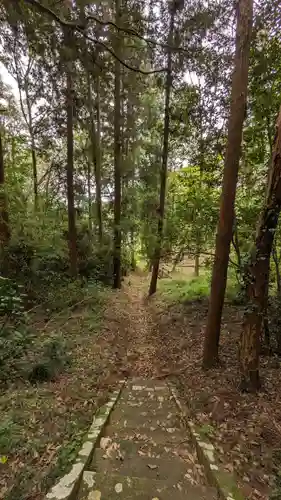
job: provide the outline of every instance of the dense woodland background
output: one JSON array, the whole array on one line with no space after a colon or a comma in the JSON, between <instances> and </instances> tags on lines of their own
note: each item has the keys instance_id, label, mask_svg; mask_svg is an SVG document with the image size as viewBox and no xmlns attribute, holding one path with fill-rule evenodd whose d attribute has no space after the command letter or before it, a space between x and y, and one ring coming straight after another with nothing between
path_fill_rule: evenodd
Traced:
<instances>
[{"instance_id":1,"label":"dense woodland background","mask_svg":"<svg viewBox=\"0 0 281 500\"><path fill-rule=\"evenodd\" d=\"M1 316L0 339L0 377L4 388L23 380L44 381L50 377L50 366L66 363L63 345L51 338L39 360L35 347L38 334L31 326L34 309L43 304L48 312L47 324L65 305L71 307L104 285L119 289L124 277L141 268L152 272L149 294L155 294L158 278L173 276L173 272L187 257L194 262L195 285L209 295L210 276L213 269L203 360L203 368L217 367L221 316L228 268L228 290L232 289L232 300L245 308L239 350L242 390L256 391L260 388L259 357L265 354L280 355L281 339L279 312L281 304L281 233L278 217L281 206L281 114L277 120L281 100L281 14L278 0L266 0L229 2L224 0L157 0L73 1L53 0L0 0L1 29L0 132L0 230L1 252L0 304ZM13 88L7 82L7 72L13 80ZM20 362L28 357L29 369Z\"/></svg>"},{"instance_id":2,"label":"dense woodland background","mask_svg":"<svg viewBox=\"0 0 281 500\"><path fill-rule=\"evenodd\" d=\"M155 294L161 261L177 265L186 254L195 258L195 276L199 275L201 262L210 267L215 257L204 353L204 368L217 364L220 325L229 257L239 282L241 299L248 302L240 348L242 388L259 389L258 358L263 329L267 349L271 349L267 315L267 297L278 302L281 288L279 263L280 259L278 217L280 206L279 186L280 168L280 122L275 131L281 85L278 29L280 18L277 3L262 1L254 5L248 0L234 5L227 2L140 2L92 3L42 2L28 0L2 3L1 64L17 84L17 92L1 81L1 147L0 154L1 208L1 276L3 321L2 337L10 326L11 316L40 301L64 282L83 286L89 278L120 289L123 276L135 269L141 259L152 273L149 295ZM217 242L213 239L217 227L221 192L221 203Z\"/></svg>"}]
</instances>

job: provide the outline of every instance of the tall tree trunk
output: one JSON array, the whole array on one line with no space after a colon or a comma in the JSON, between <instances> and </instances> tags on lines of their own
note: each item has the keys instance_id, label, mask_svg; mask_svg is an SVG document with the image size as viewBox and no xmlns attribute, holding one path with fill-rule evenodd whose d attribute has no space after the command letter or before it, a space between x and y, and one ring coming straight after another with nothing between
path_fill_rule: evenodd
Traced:
<instances>
[{"instance_id":1,"label":"tall tree trunk","mask_svg":"<svg viewBox=\"0 0 281 500\"><path fill-rule=\"evenodd\" d=\"M259 365L260 344L263 318L267 305L267 290L269 277L270 259L274 238L281 206L281 106L280 108L273 150L272 165L270 171L266 200L264 208L262 212L256 237L255 247L252 253L250 264L248 266L245 275L247 285L246 289L248 302L244 317L244 322L240 342L240 350L241 390L256 391L260 388Z\"/></svg>"},{"instance_id":2,"label":"tall tree trunk","mask_svg":"<svg viewBox=\"0 0 281 500\"><path fill-rule=\"evenodd\" d=\"M91 83L91 79L89 71L87 71L88 100L90 119L90 136L91 146L92 160L94 167L94 171L96 191L96 212L98 224L98 231L99 241L101 244L103 236L102 213L101 185L101 175L100 152L100 140L99 135L100 131L100 127L99 123L96 130L95 123L94 105L93 103ZM100 119L99 113L97 111L97 123ZM100 92L97 90L97 94ZM99 100L99 95L97 99Z\"/></svg>"},{"instance_id":3,"label":"tall tree trunk","mask_svg":"<svg viewBox=\"0 0 281 500\"><path fill-rule=\"evenodd\" d=\"M100 119L101 121L100 114L100 79L97 75L96 80L96 103L95 101L96 109L96 119L97 123L96 132L96 167L95 171L96 191L97 216L98 220L98 230L100 244L103 239L103 230L102 207L101 179L101 168L102 164L101 149L101 124Z\"/></svg>"},{"instance_id":4,"label":"tall tree trunk","mask_svg":"<svg viewBox=\"0 0 281 500\"><path fill-rule=\"evenodd\" d=\"M73 181L74 171L74 161L73 116L73 77L72 73L73 69L73 64L70 59L70 55L67 56L66 71L66 81L67 85L66 92L67 129L67 192L68 214L68 240L69 250L70 272L73 277L76 277L78 272L77 257L77 238L76 219L75 208L74 185ZM71 47L72 38L70 31L69 32L66 27L66 34L65 39L67 48Z\"/></svg>"},{"instance_id":5,"label":"tall tree trunk","mask_svg":"<svg viewBox=\"0 0 281 500\"><path fill-rule=\"evenodd\" d=\"M37 168L37 159L36 155L35 144L33 134L32 137L32 148L31 152L32 156L32 160L33 180L34 200L34 206L36 210L38 206L38 187Z\"/></svg>"},{"instance_id":6,"label":"tall tree trunk","mask_svg":"<svg viewBox=\"0 0 281 500\"><path fill-rule=\"evenodd\" d=\"M28 84L26 80L25 84L25 88L26 102L28 122L28 126L31 142L31 152L32 162L33 180L34 202L35 211L38 207L38 185L37 164L37 160L35 143L35 139L33 129L33 124L32 111L31 107L29 94L28 89Z\"/></svg>"},{"instance_id":7,"label":"tall tree trunk","mask_svg":"<svg viewBox=\"0 0 281 500\"><path fill-rule=\"evenodd\" d=\"M5 177L4 156L2 140L2 132L0 127L0 243L2 247L8 244L10 239L10 234L9 221L8 214L7 199L5 191Z\"/></svg>"},{"instance_id":8,"label":"tall tree trunk","mask_svg":"<svg viewBox=\"0 0 281 500\"><path fill-rule=\"evenodd\" d=\"M121 288L121 247L122 237L120 223L121 225L121 183L122 179L121 170L121 92L121 69L120 62L115 58L115 75L114 98L114 239L113 262L113 288L116 289ZM119 25L121 18L121 0L115 0L116 18L116 24ZM121 51L120 42L120 34L116 33L115 53L119 57Z\"/></svg>"},{"instance_id":9,"label":"tall tree trunk","mask_svg":"<svg viewBox=\"0 0 281 500\"><path fill-rule=\"evenodd\" d=\"M240 350L241 390L256 391L260 388L259 365L259 360L262 324L263 318L267 305L267 294L270 266L270 257L274 240L275 231L277 227L279 214L281 209L281 107L280 107L273 150L272 163L270 171L266 200L261 216L256 237L255 245L251 256L251 260L245 272L246 287L246 291L248 303L245 311L243 327L240 340Z\"/></svg>"},{"instance_id":10,"label":"tall tree trunk","mask_svg":"<svg viewBox=\"0 0 281 500\"><path fill-rule=\"evenodd\" d=\"M238 4L236 40L235 66L232 83L231 105L228 132L227 145L224 168L222 191L219 220L216 241L215 256L212 277L210 299L205 336L203 359L203 368L209 368L215 366L218 361L218 356L221 320L226 286L230 247L232 237L234 218L234 208L241 147L243 124L246 110L248 78L250 45L253 19L253 0L240 0Z\"/></svg>"},{"instance_id":11,"label":"tall tree trunk","mask_svg":"<svg viewBox=\"0 0 281 500\"><path fill-rule=\"evenodd\" d=\"M160 197L158 219L157 237L155 245L155 249L153 259L152 273L149 291L149 296L153 295L157 289L157 282L161 255L163 231L164 219L165 204L168 157L169 134L170 114L170 99L172 83L172 52L171 47L173 43L174 35L174 25L176 6L176 2L173 2L170 8L170 23L168 36L167 61L167 70L165 90L165 105L164 128L163 142L162 159L162 163L160 177Z\"/></svg>"},{"instance_id":12,"label":"tall tree trunk","mask_svg":"<svg viewBox=\"0 0 281 500\"><path fill-rule=\"evenodd\" d=\"M92 223L92 210L91 191L91 164L88 158L87 161L87 184L88 204L88 221L90 234L92 235L93 224Z\"/></svg>"},{"instance_id":13,"label":"tall tree trunk","mask_svg":"<svg viewBox=\"0 0 281 500\"><path fill-rule=\"evenodd\" d=\"M18 64L18 57L15 51L14 54L14 59L16 71L16 77L18 86L20 105L24 120L27 126L31 142L31 155L32 167L33 181L34 203L34 207L36 211L38 204L38 183L37 166L37 162L34 130L32 112L32 107L30 99L29 90L29 86L28 77L32 63L32 56L29 55L27 65L27 69L24 78L24 82L23 86L25 95L26 105L26 109L25 109L22 92L22 86L20 74L20 70Z\"/></svg>"}]
</instances>

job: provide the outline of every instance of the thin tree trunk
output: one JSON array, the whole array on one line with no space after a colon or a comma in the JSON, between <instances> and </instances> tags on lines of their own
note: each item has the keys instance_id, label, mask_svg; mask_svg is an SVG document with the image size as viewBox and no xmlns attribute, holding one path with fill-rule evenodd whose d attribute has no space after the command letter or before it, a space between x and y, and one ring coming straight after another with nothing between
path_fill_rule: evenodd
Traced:
<instances>
[{"instance_id":1,"label":"thin tree trunk","mask_svg":"<svg viewBox=\"0 0 281 500\"><path fill-rule=\"evenodd\" d=\"M18 64L18 58L16 53L14 53L14 59L16 71L16 76L18 87L20 101L20 105L23 116L29 132L31 143L31 154L32 164L33 180L34 202L34 206L36 211L38 204L38 185L37 164L36 149L35 144L35 140L33 128L33 124L32 109L29 94L29 89L28 76L30 72L32 65L32 56L29 56L28 60L27 69L24 78L24 89L26 101L26 110L25 110L23 98L22 93L22 87L20 79L20 72Z\"/></svg>"},{"instance_id":2,"label":"thin tree trunk","mask_svg":"<svg viewBox=\"0 0 281 500\"><path fill-rule=\"evenodd\" d=\"M32 148L31 152L32 156L32 160L33 180L34 200L34 206L36 210L38 206L38 187L37 168L37 162L35 146L33 135L32 136Z\"/></svg>"},{"instance_id":3,"label":"thin tree trunk","mask_svg":"<svg viewBox=\"0 0 281 500\"><path fill-rule=\"evenodd\" d=\"M122 180L121 169L121 91L121 69L120 62L115 58L115 67L114 108L114 242L113 265L113 288L116 289L121 288L121 247L122 237L120 223L121 225L121 184ZM121 17L121 0L115 0L116 18L116 24L119 25ZM120 43L120 34L116 33L116 40L115 51L118 58L121 50Z\"/></svg>"},{"instance_id":4,"label":"thin tree trunk","mask_svg":"<svg viewBox=\"0 0 281 500\"><path fill-rule=\"evenodd\" d=\"M162 162L160 184L160 198L158 220L157 238L155 248L153 260L152 273L149 291L149 296L153 295L157 289L157 283L161 254L164 219L165 205L168 156L169 135L170 113L170 99L172 83L172 50L169 48L173 45L174 31L174 26L176 3L174 2L170 9L170 24L168 37L167 60L167 70L165 90L165 105L164 128Z\"/></svg>"},{"instance_id":5,"label":"thin tree trunk","mask_svg":"<svg viewBox=\"0 0 281 500\"><path fill-rule=\"evenodd\" d=\"M263 318L267 305L267 293L270 265L270 257L274 240L274 235L277 227L279 214L281 209L281 107L280 107L273 150L272 163L270 171L267 193L265 204L262 212L256 237L255 246L251 256L251 260L246 270L245 276L246 284L246 290L248 302L244 316L244 322L240 340L240 351L241 389L248 391L256 391L260 388L259 363L262 324Z\"/></svg>"},{"instance_id":6,"label":"thin tree trunk","mask_svg":"<svg viewBox=\"0 0 281 500\"><path fill-rule=\"evenodd\" d=\"M225 159L220 213L216 241L215 256L212 277L210 299L205 336L203 356L203 368L209 368L215 366L218 361L219 342L222 312L226 286L230 247L232 236L234 217L234 208L240 156L243 125L246 109L248 81L249 60L253 15L253 0L240 0L238 6L236 42L235 65L232 83L232 90L230 116L229 120L227 146Z\"/></svg>"},{"instance_id":7,"label":"thin tree trunk","mask_svg":"<svg viewBox=\"0 0 281 500\"><path fill-rule=\"evenodd\" d=\"M96 191L96 212L98 224L98 231L99 241L101 244L103 236L102 217L101 183L100 155L100 148L99 133L96 129L95 124L94 108L92 94L90 74L88 70L87 75L88 97L89 112L90 116L90 136L91 146L92 160L94 167L94 171ZM101 118L97 115L97 121ZM98 125L99 129L100 127L99 123Z\"/></svg>"},{"instance_id":8,"label":"thin tree trunk","mask_svg":"<svg viewBox=\"0 0 281 500\"><path fill-rule=\"evenodd\" d=\"M12 164L13 172L15 172L16 160L16 150L15 137L13 136L11 140L11 162Z\"/></svg>"},{"instance_id":9,"label":"thin tree trunk","mask_svg":"<svg viewBox=\"0 0 281 500\"><path fill-rule=\"evenodd\" d=\"M195 258L194 273L195 277L199 277L200 265L200 251L197 246L197 248Z\"/></svg>"},{"instance_id":10,"label":"thin tree trunk","mask_svg":"<svg viewBox=\"0 0 281 500\"><path fill-rule=\"evenodd\" d=\"M68 213L68 240L69 250L70 272L73 277L76 277L78 272L77 259L77 238L76 219L75 208L74 185L73 181L74 171L74 150L73 127L73 75L72 77L73 65L69 55L66 65L66 78L67 82L66 97L67 125L67 191ZM66 34L65 39L67 47L71 46L71 34L66 30Z\"/></svg>"},{"instance_id":11,"label":"thin tree trunk","mask_svg":"<svg viewBox=\"0 0 281 500\"><path fill-rule=\"evenodd\" d=\"M88 204L88 221L90 234L92 235L92 225L93 227L92 220L92 211L91 192L91 165L89 160L87 160L87 184Z\"/></svg>"},{"instance_id":12,"label":"thin tree trunk","mask_svg":"<svg viewBox=\"0 0 281 500\"><path fill-rule=\"evenodd\" d=\"M96 118L97 122L96 139L96 167L95 171L96 189L97 216L98 220L99 241L102 242L103 238L103 230L102 207L101 180L101 159L102 161L101 154L101 135L100 112L100 80L98 75L96 78Z\"/></svg>"},{"instance_id":13,"label":"thin tree trunk","mask_svg":"<svg viewBox=\"0 0 281 500\"><path fill-rule=\"evenodd\" d=\"M2 247L8 244L10 239L10 234L9 221L8 214L7 199L5 191L5 177L4 156L2 140L2 132L0 128L0 243Z\"/></svg>"},{"instance_id":14,"label":"thin tree trunk","mask_svg":"<svg viewBox=\"0 0 281 500\"><path fill-rule=\"evenodd\" d=\"M29 95L27 82L25 82L26 105L27 107L28 124L29 132L31 140L31 150L32 162L33 180L34 202L35 211L38 207L38 185L37 162L37 158L36 153L35 140L33 131L32 118L32 113Z\"/></svg>"},{"instance_id":15,"label":"thin tree trunk","mask_svg":"<svg viewBox=\"0 0 281 500\"><path fill-rule=\"evenodd\" d=\"M131 252L131 269L132 271L136 271L137 263L136 264L135 249L135 233L133 227L130 232L130 236Z\"/></svg>"}]
</instances>

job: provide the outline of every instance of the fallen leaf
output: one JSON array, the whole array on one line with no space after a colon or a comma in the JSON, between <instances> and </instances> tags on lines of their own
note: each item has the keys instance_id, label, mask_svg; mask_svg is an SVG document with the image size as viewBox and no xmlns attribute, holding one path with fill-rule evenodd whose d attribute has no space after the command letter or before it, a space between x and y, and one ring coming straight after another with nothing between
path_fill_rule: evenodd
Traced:
<instances>
[{"instance_id":1,"label":"fallen leaf","mask_svg":"<svg viewBox=\"0 0 281 500\"><path fill-rule=\"evenodd\" d=\"M123 491L123 487L122 483L117 483L115 486L115 492L119 494L120 493Z\"/></svg>"}]
</instances>

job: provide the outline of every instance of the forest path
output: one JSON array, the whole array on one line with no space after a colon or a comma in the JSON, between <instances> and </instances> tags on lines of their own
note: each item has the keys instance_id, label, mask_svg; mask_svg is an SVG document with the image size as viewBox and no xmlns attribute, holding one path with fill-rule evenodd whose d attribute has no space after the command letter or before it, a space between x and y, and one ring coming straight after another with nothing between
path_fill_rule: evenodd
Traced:
<instances>
[{"instance_id":1,"label":"forest path","mask_svg":"<svg viewBox=\"0 0 281 500\"><path fill-rule=\"evenodd\" d=\"M166 386L164 407L168 408L167 389L166 380L169 375L177 385L181 398L190 408L195 424L201 427L210 427L213 433L211 441L215 444L220 463L223 464L223 472L228 474L233 464L235 469L234 481L246 498L253 500L269 499L271 487L268 478L274 476L272 465L274 461L272 444L263 437L264 428L269 428L270 415L275 415L275 423L280 417L275 403L279 393L280 379L276 377L276 368L270 368L270 385L275 387L274 398L265 393L258 401L253 395L241 396L236 389L238 371L236 351L241 328L241 309L234 305L226 304L224 311L221 339L221 357L227 360L228 370L219 368L207 373L201 370L201 359L208 304L206 300L173 301L161 293L162 286L159 282L160 292L148 300L149 276L135 274L125 279L121 290L112 292L108 301L105 317L106 327L113 337L110 346L119 362L115 367L115 377L128 379L127 386L121 397L122 407L132 413L119 422L111 420L108 436L123 449L121 434L116 442L115 437L125 422L130 420L129 429L130 433L125 435L125 442L138 441L141 435L150 436L141 427L138 417L139 413L148 413L151 426L156 428L162 420L161 409L154 408L154 417L151 413L144 400L150 400L150 395L144 391L140 396L141 411L138 407L137 393L132 392L133 385L144 387ZM268 475L264 470L264 462L257 461L256 442L262 442L266 451ZM129 492L125 499L142 498L146 500L167 498L171 499L174 495L170 493L139 496ZM179 429L187 446L187 453L193 453L186 429ZM138 443L138 447L131 458L133 462L144 452ZM156 449L148 448L147 447L146 461ZM228 444L236 442L238 451ZM166 410L176 416L177 410ZM268 415L268 419L260 418L261 414ZM248 425L244 425L247 414ZM117 405L114 417L119 411ZM163 441L161 445L164 449L166 445ZM109 498L103 496L90 498ZM160 455L165 452L158 449ZM138 481L133 488L138 488ZM147 464L145 470L151 468ZM136 377L142 381L136 382ZM213 498L211 493L207 498Z\"/></svg>"},{"instance_id":2,"label":"forest path","mask_svg":"<svg viewBox=\"0 0 281 500\"><path fill-rule=\"evenodd\" d=\"M122 289L114 292L109 299L105 313L107 331L108 330L114 331L117 358L119 359L119 369L125 376L132 377L154 378L159 374L158 367L158 363L155 363L157 356L157 325L156 316L157 306L156 302L148 300L147 293L149 281L147 276L140 276L136 274L132 274L123 284Z\"/></svg>"},{"instance_id":3,"label":"forest path","mask_svg":"<svg viewBox=\"0 0 281 500\"><path fill-rule=\"evenodd\" d=\"M88 470L84 472L78 498L80 500L93 500L122 498L126 500L169 500L173 498L180 500L214 500L217 496L216 490L208 486L203 470L197 459L195 450L186 428L184 419L165 381L157 379L159 362L157 345L159 341L157 319L157 300L146 298L148 278L132 274L126 281L122 289L115 292L111 295L106 312L107 327L115 325L115 335L121 335L123 350L123 373L128 377L119 399L112 413Z\"/></svg>"},{"instance_id":4,"label":"forest path","mask_svg":"<svg viewBox=\"0 0 281 500\"><path fill-rule=\"evenodd\" d=\"M182 418L168 387L165 382L139 378L128 380L114 409L99 445L95 450L92 462L84 473L78 497L79 500L112 500L120 498L127 500L184 500L215 500L217 496L215 490L207 485L186 430L182 424Z\"/></svg>"}]
</instances>

